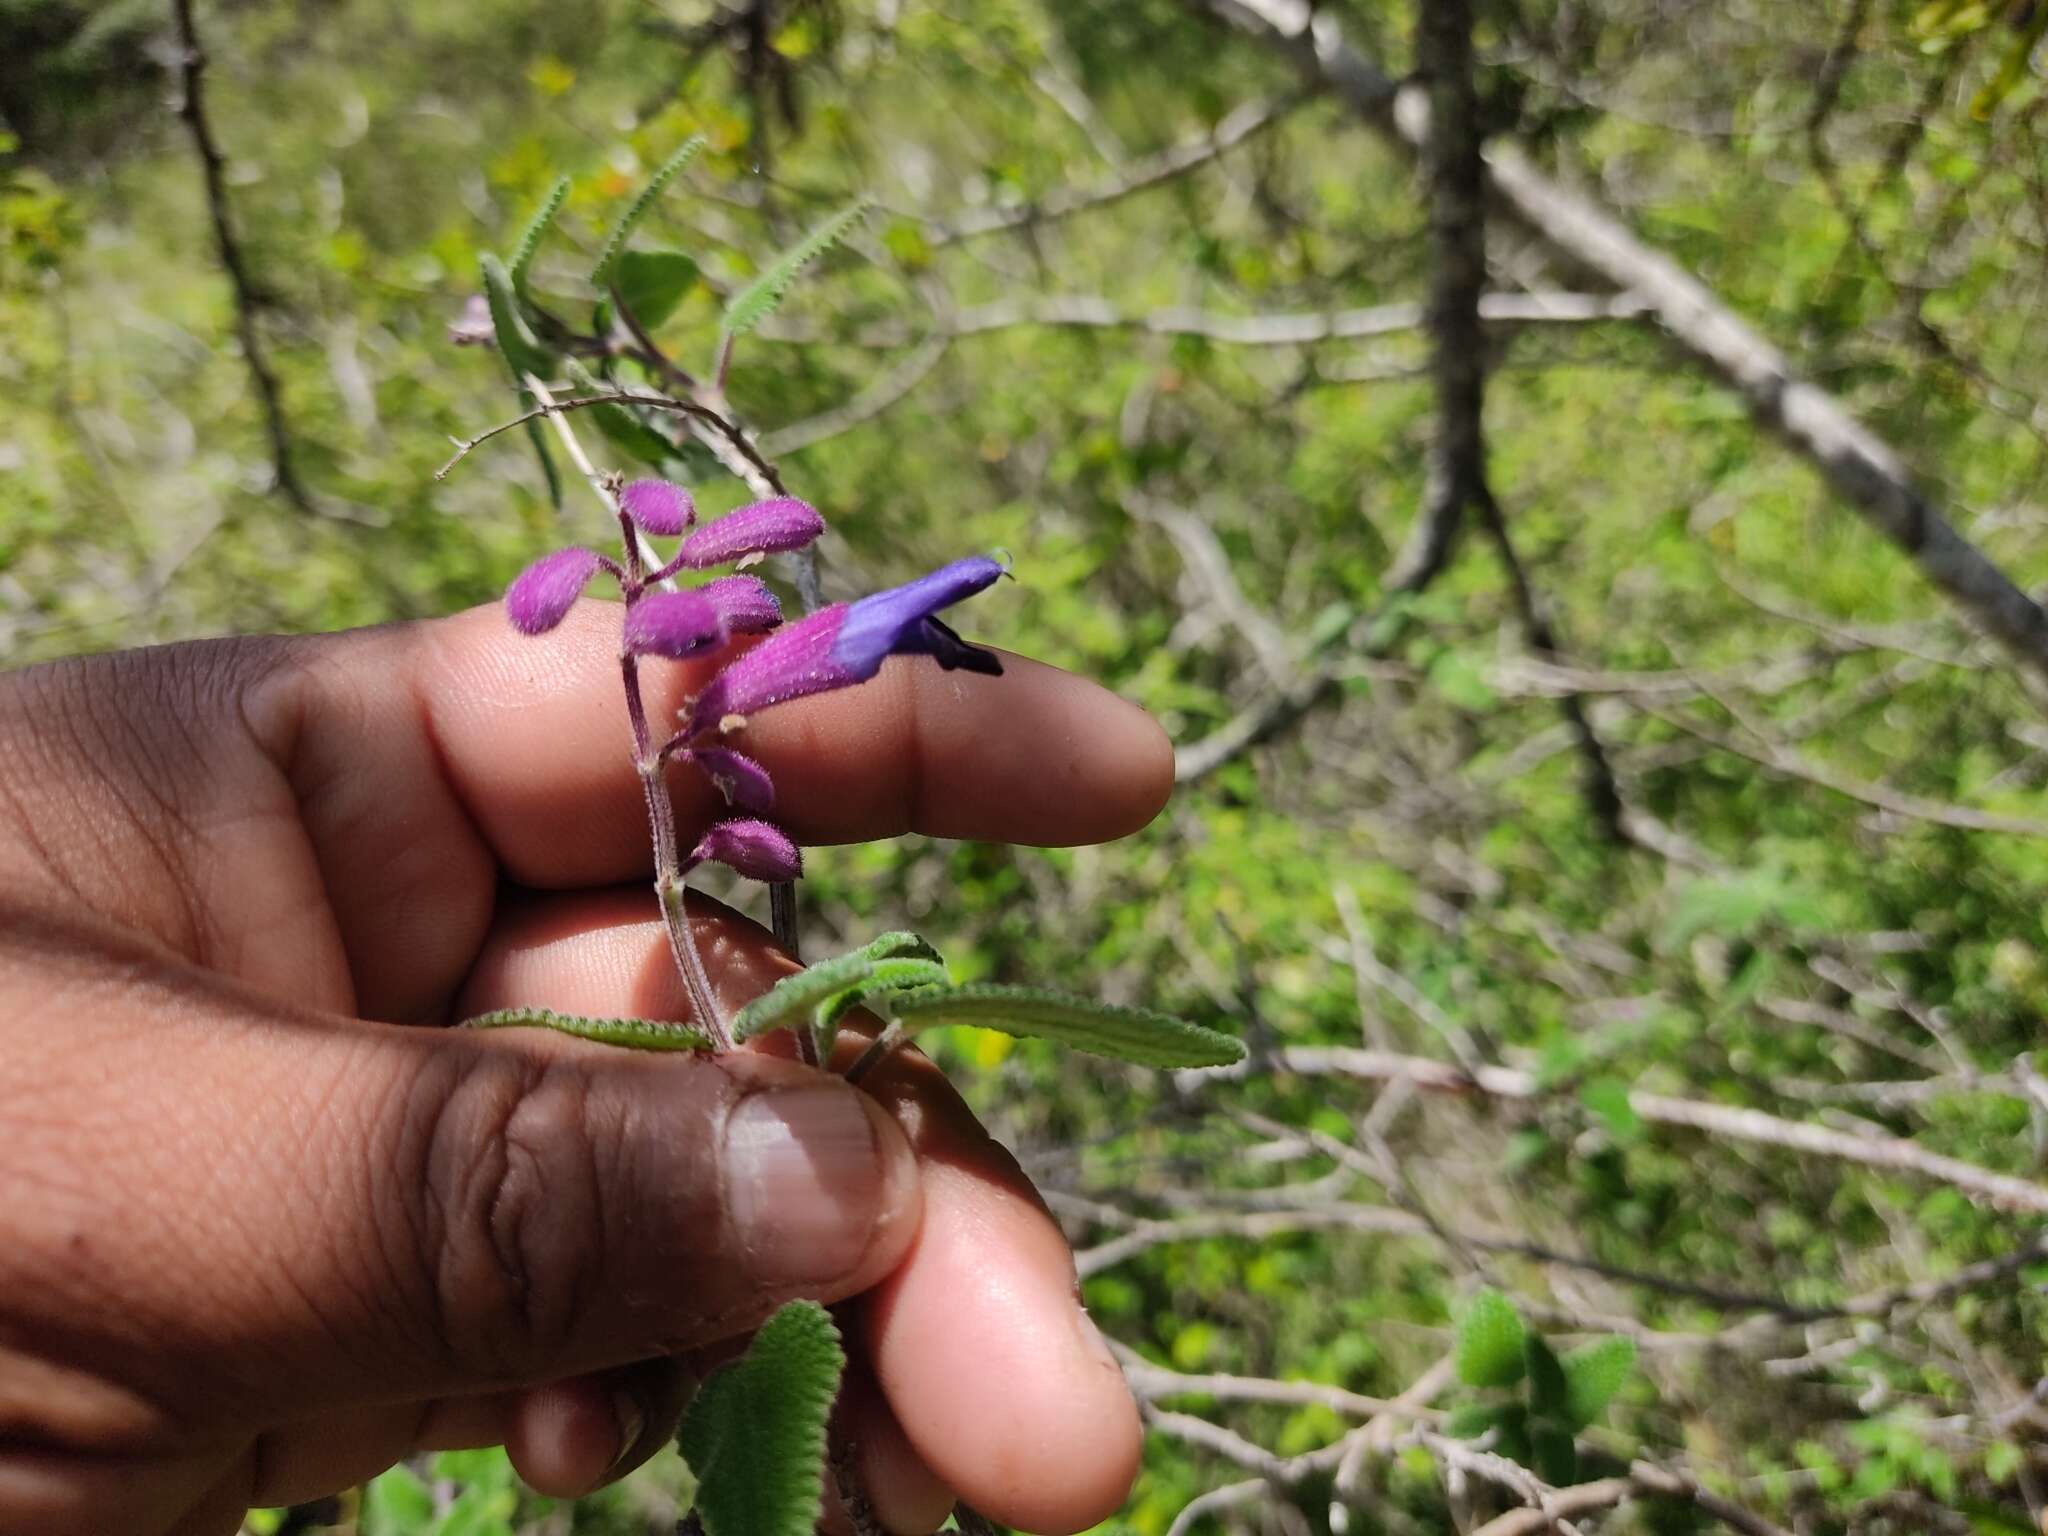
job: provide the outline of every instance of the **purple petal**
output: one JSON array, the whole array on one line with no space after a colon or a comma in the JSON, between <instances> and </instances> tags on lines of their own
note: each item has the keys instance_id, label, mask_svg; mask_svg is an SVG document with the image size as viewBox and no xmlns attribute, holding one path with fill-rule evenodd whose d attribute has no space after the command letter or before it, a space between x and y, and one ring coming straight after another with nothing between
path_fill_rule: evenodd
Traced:
<instances>
[{"instance_id":1,"label":"purple petal","mask_svg":"<svg viewBox=\"0 0 2048 1536\"><path fill-rule=\"evenodd\" d=\"M768 822L742 817L713 824L693 851L691 863L712 860L726 864L746 877L767 882L793 880L801 876L802 864L800 851L787 835Z\"/></svg>"},{"instance_id":2,"label":"purple petal","mask_svg":"<svg viewBox=\"0 0 2048 1536\"><path fill-rule=\"evenodd\" d=\"M635 655L655 655L679 659L701 654L724 642L724 631L717 606L695 591L646 593L628 608L623 624L623 642L626 652Z\"/></svg>"},{"instance_id":3,"label":"purple petal","mask_svg":"<svg viewBox=\"0 0 2048 1536\"><path fill-rule=\"evenodd\" d=\"M505 603L512 625L523 634L534 635L546 632L560 623L600 564L600 557L592 550L575 547L555 551L533 563L515 579L506 592Z\"/></svg>"},{"instance_id":4,"label":"purple petal","mask_svg":"<svg viewBox=\"0 0 2048 1536\"><path fill-rule=\"evenodd\" d=\"M781 605L773 592L757 578L746 575L732 575L712 580L696 590L716 606L729 633L740 634L762 633L777 627L782 621Z\"/></svg>"},{"instance_id":5,"label":"purple petal","mask_svg":"<svg viewBox=\"0 0 2048 1536\"><path fill-rule=\"evenodd\" d=\"M850 609L844 604L834 604L774 632L767 639L730 663L713 678L691 708L691 734L721 729L727 720L744 718L761 709L807 695L848 686L860 680L834 658L834 643Z\"/></svg>"},{"instance_id":6,"label":"purple petal","mask_svg":"<svg viewBox=\"0 0 2048 1536\"><path fill-rule=\"evenodd\" d=\"M824 531L824 521L814 508L795 498L778 498L744 506L694 531L677 552L680 565L698 569L729 563L751 555L792 551L808 545Z\"/></svg>"},{"instance_id":7,"label":"purple petal","mask_svg":"<svg viewBox=\"0 0 2048 1536\"><path fill-rule=\"evenodd\" d=\"M861 599L852 605L833 645L833 658L858 680L873 676L887 656L901 651L937 655L943 664L962 665L958 653L972 649L954 639L958 652L939 649L945 642L923 627L931 615L987 588L1004 574L1004 567L992 558L976 556L958 560L908 584Z\"/></svg>"},{"instance_id":8,"label":"purple petal","mask_svg":"<svg viewBox=\"0 0 2048 1536\"><path fill-rule=\"evenodd\" d=\"M772 809L774 801L773 783L765 768L750 757L723 747L707 747L692 750L688 755L707 775L729 803L746 809L765 812Z\"/></svg>"},{"instance_id":9,"label":"purple petal","mask_svg":"<svg viewBox=\"0 0 2048 1536\"><path fill-rule=\"evenodd\" d=\"M682 487L661 479L647 478L629 483L619 493L619 506L627 517L648 534L662 536L680 534L695 521L695 507L690 493Z\"/></svg>"}]
</instances>

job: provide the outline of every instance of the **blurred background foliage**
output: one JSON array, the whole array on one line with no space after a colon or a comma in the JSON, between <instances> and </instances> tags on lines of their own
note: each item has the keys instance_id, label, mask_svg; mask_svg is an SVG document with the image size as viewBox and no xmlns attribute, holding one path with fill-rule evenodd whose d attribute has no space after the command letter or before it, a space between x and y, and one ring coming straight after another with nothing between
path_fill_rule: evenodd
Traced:
<instances>
[{"instance_id":1,"label":"blurred background foliage","mask_svg":"<svg viewBox=\"0 0 2048 1536\"><path fill-rule=\"evenodd\" d=\"M1644 1122L1631 1087L1914 1146L2031 1179L2048 1159L2048 1089L2033 1067L2048 990L2048 730L2035 699L1914 570L1640 319L1497 327L1487 418L1495 484L1571 675L1531 661L1498 563L1472 538L1382 653L1346 665L1336 699L1191 783L1149 831L1111 848L1048 852L916 841L819 852L805 888L807 942L821 948L915 925L971 977L1076 981L1241 1032L1260 1050L1347 1044L1526 1069L1538 1091L1510 1101L1262 1068L1235 1082L1163 1079L974 1035L939 1046L1083 1248L1135 1231L1130 1256L1091 1267L1086 1297L1108 1333L1153 1366L1400 1393L1447 1353L1461 1298L1488 1281L1556 1339L1629 1333L1642 1366L1580 1448L1588 1477L1645 1455L1804 1533L2042 1529L2041 1224L1921 1175ZM557 508L524 441L508 433L437 484L447 447L517 409L491 349L451 344L485 251L505 252L559 173L572 182L533 288L581 321L591 257L626 197L691 132L709 141L644 229L697 258L703 277L660 330L672 356L707 364L721 299L820 216L864 196L871 213L735 358L730 400L828 520L826 592L847 596L971 549L1009 550L1019 578L975 606L973 634L1098 676L1197 743L1372 610L1420 499L1432 413L1422 332L1262 346L1143 325L1032 323L1082 312L1295 315L1421 301L1430 279L1424 206L1411 166L1245 37L1176 0L733 0L227 0L198 8L226 183L309 509L280 498L179 95L167 7L124 0L0 1L0 652L10 663L220 632L307 631L436 614L491 599L528 558L601 517L575 484ZM2048 7L1907 0L1497 0L1479 33L1488 122L1695 272L1901 452L1968 535L2030 590L2047 581L2048 169L2037 45ZM681 1475L671 1461L572 1511L523 1495L494 1454L438 1457L325 1509L251 1516L252 1531L665 1532ZM1283 1534L1476 1530L1499 1496L1391 1443L1347 1484L1307 1472L1205 1518ZM1224 1452L1161 1426L1119 1530L1162 1536L1192 1497L1249 1475ZM1179 1392L1161 1398L1285 1457L1336 1442L1354 1423L1330 1406ZM1662 850L1613 842L1589 810L1555 698L1582 695L1631 803L1672 835ZM1058 219L1027 216L1069 187L1106 187L1260 101L1273 122L1187 171ZM1413 58L1407 6L1324 0L1353 42L1399 73ZM1578 286L1506 228L1490 250L1497 289ZM1677 1533L1712 1524L1700 1508L1646 1499L1599 1528ZM1728 1293L1816 1309L1922 1287L1868 1315L1791 1318ZM746 494L713 471L698 492L715 509ZM1363 1210L1422 1218L1413 1231L1371 1230Z\"/></svg>"}]
</instances>

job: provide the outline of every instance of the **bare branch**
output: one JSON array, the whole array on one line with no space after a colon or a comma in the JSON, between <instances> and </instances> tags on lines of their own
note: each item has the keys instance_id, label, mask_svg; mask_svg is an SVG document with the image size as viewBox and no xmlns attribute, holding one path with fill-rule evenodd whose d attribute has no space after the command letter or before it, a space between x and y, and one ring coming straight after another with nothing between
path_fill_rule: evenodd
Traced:
<instances>
[{"instance_id":1,"label":"bare branch","mask_svg":"<svg viewBox=\"0 0 2048 1536\"><path fill-rule=\"evenodd\" d=\"M1279 122L1300 102L1299 96L1277 102L1255 101L1242 104L1219 121L1211 132L1129 164L1117 176L1091 186L1057 188L1030 204L961 214L950 222L931 221L928 237L932 244L942 246L1010 230L1047 223L1107 205L1166 182L1206 164Z\"/></svg>"},{"instance_id":2,"label":"bare branch","mask_svg":"<svg viewBox=\"0 0 2048 1536\"><path fill-rule=\"evenodd\" d=\"M951 336L939 331L842 405L765 433L759 442L763 454L778 457L807 448L872 421L912 394L932 372L949 348Z\"/></svg>"},{"instance_id":3,"label":"bare branch","mask_svg":"<svg viewBox=\"0 0 2048 1536\"><path fill-rule=\"evenodd\" d=\"M1487 155L1487 188L1503 210L1573 262L1646 299L1673 341L1742 396L1753 418L1811 462L1836 492L1914 561L1927 578L2000 643L2034 681L2048 680L2048 613L1956 529L1915 485L1891 449L1823 391L1797 374L1782 354L1673 260L1647 245L1595 204L1548 178L1510 147L1496 146ZM1397 86L1348 42L1336 14L1301 0L1188 0L1246 29L1291 60L1311 83L1336 93L1364 122L1414 149L1429 137L1429 110L1422 92Z\"/></svg>"},{"instance_id":4,"label":"bare branch","mask_svg":"<svg viewBox=\"0 0 2048 1536\"><path fill-rule=\"evenodd\" d=\"M1973 1201L1996 1209L2048 1215L2048 1186L1930 1151L1907 1139L1879 1133L1857 1134L1785 1119L1759 1110L1632 1090L1627 1100L1636 1114L1646 1122L1695 1129L1711 1137L1762 1145L1923 1178L1950 1185ZM1381 1082L1407 1081L1424 1090L1455 1096L1475 1095L1510 1100L1536 1100L1546 1095L1535 1074L1506 1066L1483 1066L1469 1072L1447 1062L1389 1052L1342 1047L1293 1046L1275 1050L1261 1068L1308 1075L1340 1075ZM1241 1078L1247 1070L1241 1066L1181 1074L1183 1080L1196 1082Z\"/></svg>"},{"instance_id":5,"label":"bare branch","mask_svg":"<svg viewBox=\"0 0 2048 1536\"><path fill-rule=\"evenodd\" d=\"M181 93L179 115L186 124L201 161L216 248L233 293L238 340L264 415L271 449L275 488L299 511L313 516L319 512L295 468L292 440L277 379L268 361L256 318L265 301L252 276L234 229L225 184L225 160L206 113L203 78L207 62L194 21L192 0L172 0L178 34Z\"/></svg>"}]
</instances>

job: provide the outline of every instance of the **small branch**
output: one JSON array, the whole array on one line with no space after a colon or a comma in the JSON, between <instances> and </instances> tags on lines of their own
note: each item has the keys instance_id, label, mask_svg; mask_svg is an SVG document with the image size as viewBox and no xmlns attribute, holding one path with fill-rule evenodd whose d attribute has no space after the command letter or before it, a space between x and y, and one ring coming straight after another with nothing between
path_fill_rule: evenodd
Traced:
<instances>
[{"instance_id":1,"label":"small branch","mask_svg":"<svg viewBox=\"0 0 2048 1536\"><path fill-rule=\"evenodd\" d=\"M1694 1129L1710 1137L1761 1145L1924 1178L1951 1186L1976 1203L2003 1210L2048 1216L2048 1186L1930 1151L1907 1139L1883 1134L1855 1134L1783 1118L1758 1110L1633 1090L1627 1098L1631 1108L1645 1122ZM1290 1046L1275 1051L1261 1069L1295 1072L1305 1076L1337 1075L1381 1082L1406 1081L1427 1092L1533 1102L1550 1096L1533 1073L1502 1066L1483 1066L1469 1072L1443 1060L1347 1047ZM1246 1075L1245 1066L1180 1074L1185 1081L1231 1080Z\"/></svg>"},{"instance_id":2,"label":"small branch","mask_svg":"<svg viewBox=\"0 0 2048 1536\"><path fill-rule=\"evenodd\" d=\"M1130 164L1114 178L1085 187L1058 187L1031 204L962 214L950 222L928 221L928 239L934 246L944 246L1005 231L1041 225L1105 206L1141 191L1155 187L1206 164L1282 120L1303 99L1297 96L1277 102L1256 101L1245 103L1226 115L1210 132Z\"/></svg>"},{"instance_id":3,"label":"small branch","mask_svg":"<svg viewBox=\"0 0 2048 1536\"><path fill-rule=\"evenodd\" d=\"M763 434L760 447L764 455L778 456L799 451L853 429L879 417L915 391L931 373L949 348L951 336L938 331L845 404Z\"/></svg>"},{"instance_id":4,"label":"small branch","mask_svg":"<svg viewBox=\"0 0 2048 1536\"><path fill-rule=\"evenodd\" d=\"M1723 752L1748 760L1777 775L1799 780L1895 816L1958 829L2048 839L2048 822L1954 805L1852 778L1814 763L1785 745L1761 738L1755 747L1675 713L1645 706L1646 714Z\"/></svg>"},{"instance_id":5,"label":"small branch","mask_svg":"<svg viewBox=\"0 0 2048 1536\"><path fill-rule=\"evenodd\" d=\"M1387 1207L1336 1203L1304 1210L1204 1213L1180 1218L1140 1221L1123 1234L1074 1255L1078 1274L1083 1279L1155 1247L1208 1238L1233 1237L1252 1239L1307 1230L1364 1232L1387 1236L1428 1236L1431 1230L1422 1219L1407 1212Z\"/></svg>"},{"instance_id":6,"label":"small branch","mask_svg":"<svg viewBox=\"0 0 2048 1536\"><path fill-rule=\"evenodd\" d=\"M739 428L714 409L697 403L645 392L618 390L564 398L537 406L468 439L456 441L456 452L434 474L435 481L443 479L477 447L530 421L603 404L636 405L682 415L712 431L743 462L749 464L749 476L758 475L772 489L764 494L782 494L773 466L767 462Z\"/></svg>"},{"instance_id":7,"label":"small branch","mask_svg":"<svg viewBox=\"0 0 2048 1536\"><path fill-rule=\"evenodd\" d=\"M200 158L216 247L233 292L238 340L266 421L276 490L300 512L317 516L319 511L298 475L279 384L269 364L256 321L265 300L253 279L233 227L225 182L225 160L206 113L203 80L207 60L198 37L191 0L171 0L178 33L181 94L179 114L189 131Z\"/></svg>"},{"instance_id":8,"label":"small branch","mask_svg":"<svg viewBox=\"0 0 2048 1536\"><path fill-rule=\"evenodd\" d=\"M1369 339L1419 330L1427 320L1424 305L1402 302L1348 309L1239 314L1181 306L1128 310L1103 295L1047 294L965 307L953 313L934 334L963 338L1028 326L1140 331L1163 336L1196 336L1219 344L1253 346L1304 346L1327 341ZM1499 325L1583 324L1638 318L1648 313L1647 303L1632 293L1603 294L1560 291L1528 293L1488 293L1480 299L1480 319ZM841 343L878 348L904 346L916 338L911 328L899 322L887 322L860 329L847 338L831 337L809 327L766 324L759 334L775 342L804 344Z\"/></svg>"}]
</instances>

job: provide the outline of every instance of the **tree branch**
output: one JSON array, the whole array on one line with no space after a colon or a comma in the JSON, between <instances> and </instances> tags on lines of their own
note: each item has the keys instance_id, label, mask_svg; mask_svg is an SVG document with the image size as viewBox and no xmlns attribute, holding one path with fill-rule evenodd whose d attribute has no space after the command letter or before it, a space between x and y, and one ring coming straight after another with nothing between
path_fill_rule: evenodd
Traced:
<instances>
[{"instance_id":1,"label":"tree branch","mask_svg":"<svg viewBox=\"0 0 2048 1536\"><path fill-rule=\"evenodd\" d=\"M1956 529L1912 482L1892 450L1819 388L1798 375L1780 352L1669 257L1651 248L1593 203L1548 178L1509 147L1494 147L1486 156L1486 187L1502 210L1572 262L1645 299L1675 344L1742 396L1753 418L1814 465L1835 492L1917 564L1923 575L2006 649L2033 683L2048 682L2048 613ZM1367 124L1414 149L1429 138L1429 109L1419 90L1401 89L1347 41L1337 15L1302 0L1187 0L1249 31L1292 62L1311 84L1335 93Z\"/></svg>"},{"instance_id":2,"label":"tree branch","mask_svg":"<svg viewBox=\"0 0 2048 1536\"><path fill-rule=\"evenodd\" d=\"M960 215L951 221L928 220L928 240L941 246L1065 218L1112 203L1175 178L1213 160L1282 120L1303 98L1297 95L1277 102L1249 101L1230 112L1208 133L1127 165L1116 177L1088 187L1059 187L1034 202L1008 208L983 210Z\"/></svg>"},{"instance_id":3,"label":"tree branch","mask_svg":"<svg viewBox=\"0 0 2048 1536\"><path fill-rule=\"evenodd\" d=\"M225 183L225 160L206 113L203 80L207 60L198 37L191 0L171 0L179 39L180 111L200 158L217 252L233 292L238 340L265 418L271 451L275 489L300 512L313 516L319 512L295 468L292 442L278 382L267 360L256 317L265 300L252 277L233 227Z\"/></svg>"}]
</instances>

